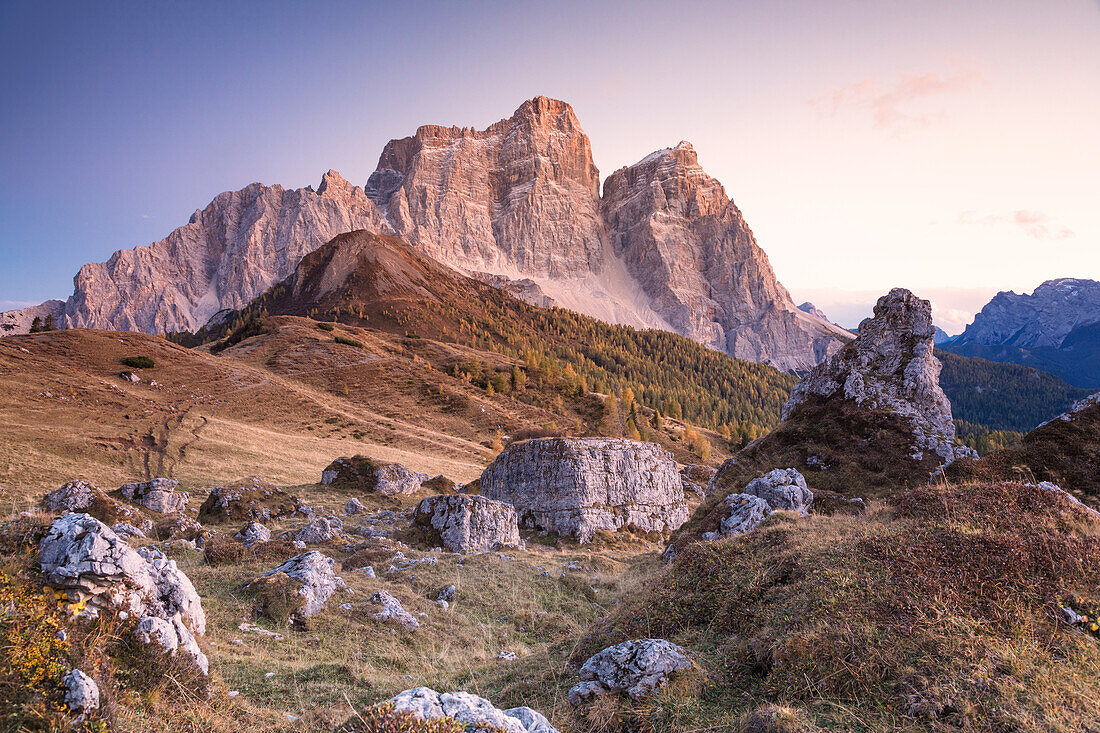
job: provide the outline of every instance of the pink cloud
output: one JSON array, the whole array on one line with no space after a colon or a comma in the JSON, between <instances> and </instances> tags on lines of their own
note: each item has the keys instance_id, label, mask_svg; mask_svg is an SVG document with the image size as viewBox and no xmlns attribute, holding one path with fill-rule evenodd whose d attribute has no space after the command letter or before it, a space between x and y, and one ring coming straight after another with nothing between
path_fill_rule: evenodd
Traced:
<instances>
[{"instance_id":1,"label":"pink cloud","mask_svg":"<svg viewBox=\"0 0 1100 733\"><path fill-rule=\"evenodd\" d=\"M894 83L886 85L869 78L845 86L809 101L811 106L835 114L846 108L869 111L875 127L882 129L904 126L922 126L931 121L928 114L911 110L914 103L928 98L950 93L966 91L982 80L982 74L978 68L953 59L951 72L946 74L931 72L919 74L901 74Z\"/></svg>"},{"instance_id":2,"label":"pink cloud","mask_svg":"<svg viewBox=\"0 0 1100 733\"><path fill-rule=\"evenodd\" d=\"M1026 235L1039 240L1062 240L1071 238L1075 236L1075 232L1067 227L1055 222L1045 213L1038 211L1020 209L1006 214L978 216L974 211L964 211L960 213L959 222L963 224L974 224L986 226L994 226L1004 224L1014 225L1021 229Z\"/></svg>"}]
</instances>

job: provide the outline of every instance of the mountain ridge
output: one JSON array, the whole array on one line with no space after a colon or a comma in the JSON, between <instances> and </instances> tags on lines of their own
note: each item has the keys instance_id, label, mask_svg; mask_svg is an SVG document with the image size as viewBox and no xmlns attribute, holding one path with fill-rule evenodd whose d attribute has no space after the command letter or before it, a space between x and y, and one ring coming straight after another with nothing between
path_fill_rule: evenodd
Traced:
<instances>
[{"instance_id":1,"label":"mountain ridge","mask_svg":"<svg viewBox=\"0 0 1100 733\"><path fill-rule=\"evenodd\" d=\"M487 274L503 283L532 281L538 290L521 287L559 305L615 323L672 330L732 355L774 365L788 371L805 371L851 336L845 330L797 309L722 186L703 172L689 143L658 151L610 175L601 188L588 139L569 104L542 96L524 102L512 116L483 129L422 125L413 136L389 141L365 186L355 186L330 169L317 188L288 189L256 183L234 192L224 192L164 239L142 248L117 251L107 262L85 264L74 280L74 294L66 302L33 307L63 327L82 326L157 333L196 330L220 310L236 309L288 275L303 257L340 233L361 229L402 235L415 249L471 275ZM6 334L25 332L32 316L26 309L3 314L0 324Z\"/></svg>"}]
</instances>

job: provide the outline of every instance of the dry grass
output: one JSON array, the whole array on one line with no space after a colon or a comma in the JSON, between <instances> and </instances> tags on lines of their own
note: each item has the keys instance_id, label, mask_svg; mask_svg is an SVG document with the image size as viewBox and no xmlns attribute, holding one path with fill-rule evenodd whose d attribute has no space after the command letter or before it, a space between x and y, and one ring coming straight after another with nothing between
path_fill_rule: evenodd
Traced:
<instances>
[{"instance_id":1,"label":"dry grass","mask_svg":"<svg viewBox=\"0 0 1100 733\"><path fill-rule=\"evenodd\" d=\"M712 683L703 691L699 730L716 724L716 710L746 710L764 702L786 701L807 724L852 730L1085 731L1100 723L1100 649L1094 639L1057 621L1057 599L1071 596L1091 605L1100 587L1100 528L1085 512L1057 494L1013 484L914 488L892 503L873 503L867 516L812 516L798 522L773 523L740 538L690 545L672 567L591 630L574 653L575 662L610 643L641 636L667 637L696 652Z\"/></svg>"}]
</instances>

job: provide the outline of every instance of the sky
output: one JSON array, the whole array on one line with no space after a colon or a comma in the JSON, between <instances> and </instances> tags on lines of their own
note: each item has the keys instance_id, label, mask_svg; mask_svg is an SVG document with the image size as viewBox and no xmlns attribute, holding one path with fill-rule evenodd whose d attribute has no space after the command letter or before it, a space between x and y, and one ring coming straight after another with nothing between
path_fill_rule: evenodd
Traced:
<instances>
[{"instance_id":1,"label":"sky","mask_svg":"<svg viewBox=\"0 0 1100 733\"><path fill-rule=\"evenodd\" d=\"M573 104L603 177L659 148L692 141L704 169L723 183L796 301L811 300L841 325L854 326L889 288L902 285L933 301L937 323L957 334L988 299L999 290L1026 292L1053 277L1100 277L1100 0L764 2L358 2L149 2L71 3L5 0L0 10L0 309L69 295L78 266L164 237L217 194L256 181L293 187L315 184L329 167L364 184L386 142L430 123L485 127L541 93Z\"/></svg>"}]
</instances>

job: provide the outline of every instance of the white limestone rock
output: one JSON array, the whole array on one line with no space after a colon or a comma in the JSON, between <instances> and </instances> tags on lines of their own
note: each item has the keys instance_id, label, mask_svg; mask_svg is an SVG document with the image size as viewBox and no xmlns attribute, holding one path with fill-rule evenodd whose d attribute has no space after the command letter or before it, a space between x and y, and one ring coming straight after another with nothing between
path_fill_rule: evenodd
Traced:
<instances>
[{"instance_id":1,"label":"white limestone rock","mask_svg":"<svg viewBox=\"0 0 1100 733\"><path fill-rule=\"evenodd\" d=\"M398 625L411 632L416 631L419 627L419 623L416 618L406 611L398 600L386 591L380 590L371 597L370 603L380 605L380 610L371 614L373 619Z\"/></svg>"},{"instance_id":2,"label":"white limestone rock","mask_svg":"<svg viewBox=\"0 0 1100 733\"><path fill-rule=\"evenodd\" d=\"M446 717L452 718L466 725L467 733L477 733L481 731L494 730L503 733L558 733L544 716L529 708L523 707L502 711L483 698L462 691L441 693L426 687L417 687L400 693L388 701L398 710L408 712L423 720L431 720Z\"/></svg>"},{"instance_id":3,"label":"white limestone rock","mask_svg":"<svg viewBox=\"0 0 1100 733\"><path fill-rule=\"evenodd\" d=\"M482 552L508 547L515 547L521 545L516 510L511 505L482 496L461 494L428 497L419 502L414 511L411 525L438 535L439 542L451 552Z\"/></svg>"},{"instance_id":4,"label":"white limestone rock","mask_svg":"<svg viewBox=\"0 0 1100 733\"><path fill-rule=\"evenodd\" d=\"M80 670L74 669L63 677L62 682L65 693L65 702L70 711L83 713L100 708L100 691L96 681Z\"/></svg>"},{"instance_id":5,"label":"white limestone rock","mask_svg":"<svg viewBox=\"0 0 1100 733\"><path fill-rule=\"evenodd\" d=\"M786 469L774 469L762 477L752 480L745 488L743 493L763 498L772 510L790 510L806 515L813 501L813 494L807 487L805 479L800 472L792 468Z\"/></svg>"},{"instance_id":6,"label":"white limestone rock","mask_svg":"<svg viewBox=\"0 0 1100 733\"><path fill-rule=\"evenodd\" d=\"M125 499L138 504L152 511L160 513L185 512L189 501L189 495L175 490L179 482L173 479L163 478L155 478L150 481L126 484L120 487L120 491Z\"/></svg>"},{"instance_id":7,"label":"white limestone rock","mask_svg":"<svg viewBox=\"0 0 1100 733\"><path fill-rule=\"evenodd\" d=\"M597 530L617 530L628 526L644 532L664 532L676 529L687 520L688 511L677 466L668 453L655 444L613 438L547 438L522 441L510 444L483 473L480 482L483 495L515 506L521 524L574 537L581 542L588 542Z\"/></svg>"},{"instance_id":8,"label":"white limestone rock","mask_svg":"<svg viewBox=\"0 0 1100 733\"><path fill-rule=\"evenodd\" d=\"M570 690L568 696L570 703L575 706L583 704L597 696L610 693L625 693L636 701L652 695L666 684L672 675L694 666L685 649L663 639L643 639L628 641L609 647L591 657L585 662L580 671L581 682Z\"/></svg>"},{"instance_id":9,"label":"white limestone rock","mask_svg":"<svg viewBox=\"0 0 1100 733\"><path fill-rule=\"evenodd\" d=\"M253 520L249 522L240 530L234 535L234 538L240 540L245 547L251 547L257 543L270 541L272 537L270 529L261 523Z\"/></svg>"},{"instance_id":10,"label":"white limestone rock","mask_svg":"<svg viewBox=\"0 0 1100 733\"><path fill-rule=\"evenodd\" d=\"M304 618L318 613L335 592L346 587L343 580L334 573L335 560L318 551L309 551L291 558L281 565L260 575L259 578L264 578L280 573L284 573L299 584L297 592L304 600L304 604L298 615Z\"/></svg>"},{"instance_id":11,"label":"white limestone rock","mask_svg":"<svg viewBox=\"0 0 1100 733\"><path fill-rule=\"evenodd\" d=\"M813 369L795 388L781 412L785 421L804 403L814 398L848 400L863 408L893 413L909 423L913 431L913 459L922 460L925 451L937 454L945 465L963 457L977 457L973 450L957 444L950 403L939 384L940 363L933 353L935 328L932 323L930 303L915 296L905 288L895 288L879 299L874 309L874 317L863 320L856 339Z\"/></svg>"},{"instance_id":12,"label":"white limestone rock","mask_svg":"<svg viewBox=\"0 0 1100 733\"><path fill-rule=\"evenodd\" d=\"M336 518L322 518L313 521L301 528L294 536L294 540L310 544L317 544L339 537L343 529L342 522Z\"/></svg>"}]
</instances>

